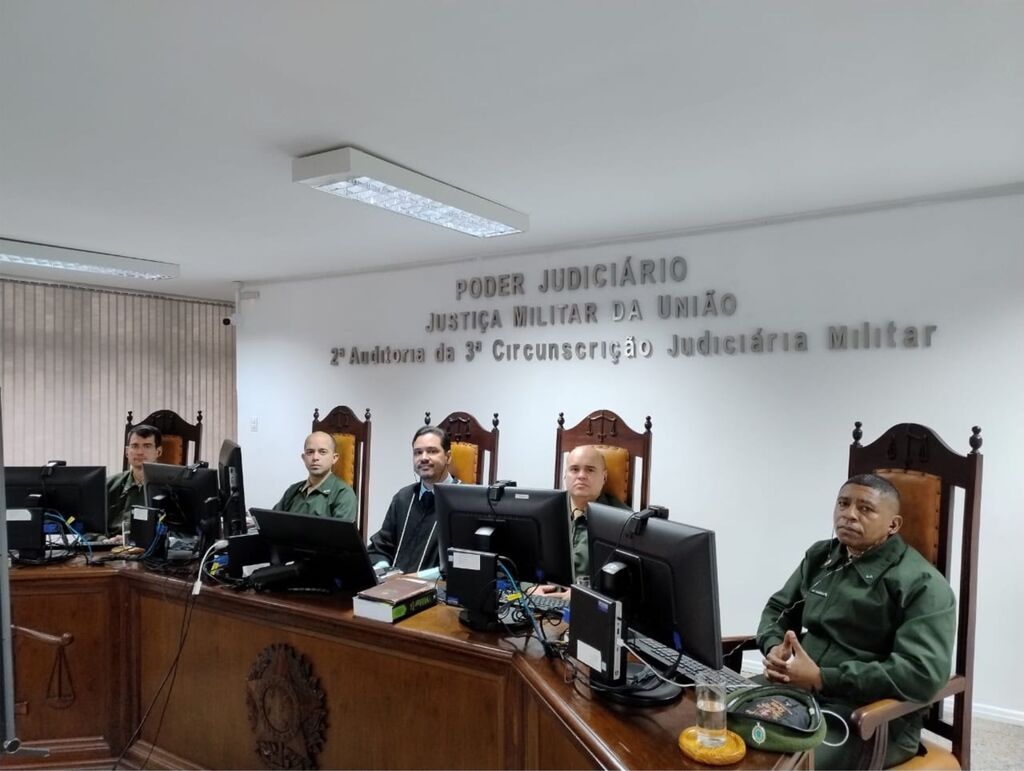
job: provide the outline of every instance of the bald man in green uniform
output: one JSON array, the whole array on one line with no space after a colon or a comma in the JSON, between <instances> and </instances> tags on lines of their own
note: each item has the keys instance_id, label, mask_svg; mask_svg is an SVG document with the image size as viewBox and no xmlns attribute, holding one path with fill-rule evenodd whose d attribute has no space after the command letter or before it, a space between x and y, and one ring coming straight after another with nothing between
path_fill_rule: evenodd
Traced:
<instances>
[{"instance_id":1,"label":"bald man in green uniform","mask_svg":"<svg viewBox=\"0 0 1024 771\"><path fill-rule=\"evenodd\" d=\"M607 465L603 454L593 445L581 445L569 452L566 459L563 481L565 487L570 531L574 582L589 584L589 533L587 517L590 503L598 503L625 509L629 508L614 496L603 491L608 477ZM536 592L568 600L570 594L566 588L551 584L542 584L537 587Z\"/></svg>"},{"instance_id":2,"label":"bald man in green uniform","mask_svg":"<svg viewBox=\"0 0 1024 771\"><path fill-rule=\"evenodd\" d=\"M350 486L333 474L332 469L338 458L335 441L331 435L324 432L313 432L305 440L302 458L308 472L307 479L289 486L274 509L282 511L334 518L356 523L357 500L354 492Z\"/></svg>"}]
</instances>

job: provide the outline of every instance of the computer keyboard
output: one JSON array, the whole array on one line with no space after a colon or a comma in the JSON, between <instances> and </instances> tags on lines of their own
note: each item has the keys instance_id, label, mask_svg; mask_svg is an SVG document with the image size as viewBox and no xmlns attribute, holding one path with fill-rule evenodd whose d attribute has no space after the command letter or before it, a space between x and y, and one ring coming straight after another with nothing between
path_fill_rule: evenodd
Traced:
<instances>
[{"instance_id":1,"label":"computer keyboard","mask_svg":"<svg viewBox=\"0 0 1024 771\"><path fill-rule=\"evenodd\" d=\"M503 592L499 596L498 601L499 607L513 607L522 609L522 598L532 607L535 612L546 613L550 611L559 612L569 607L568 599L540 593L523 593L520 600L520 595L513 595Z\"/></svg>"},{"instance_id":2,"label":"computer keyboard","mask_svg":"<svg viewBox=\"0 0 1024 771\"><path fill-rule=\"evenodd\" d=\"M122 538L115 538L101 538L93 540L89 540L81 543L83 547L87 544L89 549L96 551L99 550L109 550L117 546L122 546Z\"/></svg>"},{"instance_id":3,"label":"computer keyboard","mask_svg":"<svg viewBox=\"0 0 1024 771\"><path fill-rule=\"evenodd\" d=\"M679 652L631 629L628 640L628 645L643 658L663 669L675 666L676 677L693 682L698 674L705 672L716 672L724 681L727 692L743 688L753 687L757 684L729 669L715 670L684 654L680 656Z\"/></svg>"},{"instance_id":4,"label":"computer keyboard","mask_svg":"<svg viewBox=\"0 0 1024 771\"><path fill-rule=\"evenodd\" d=\"M107 550L113 546L120 544L120 540L112 541L108 546L105 540L88 540L76 534L69 533L67 534L48 534L46 537L47 548L69 549L78 548L84 550L88 548L95 551Z\"/></svg>"},{"instance_id":5,"label":"computer keyboard","mask_svg":"<svg viewBox=\"0 0 1024 771\"><path fill-rule=\"evenodd\" d=\"M527 600L536 610L541 612L556 611L561 611L569 607L569 602L566 598L543 594L534 593L527 595Z\"/></svg>"}]
</instances>

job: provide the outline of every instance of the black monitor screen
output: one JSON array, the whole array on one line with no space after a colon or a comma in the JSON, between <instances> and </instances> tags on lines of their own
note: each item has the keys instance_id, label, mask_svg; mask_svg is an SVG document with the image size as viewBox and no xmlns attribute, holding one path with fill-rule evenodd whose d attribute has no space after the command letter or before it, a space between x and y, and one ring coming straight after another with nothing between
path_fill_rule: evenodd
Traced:
<instances>
[{"instance_id":1,"label":"black monitor screen","mask_svg":"<svg viewBox=\"0 0 1024 771\"><path fill-rule=\"evenodd\" d=\"M143 469L147 506L161 509L164 513L164 523L169 531L184 535L209 535L217 528L220 504L217 470L202 467L144 463Z\"/></svg>"},{"instance_id":2,"label":"black monitor screen","mask_svg":"<svg viewBox=\"0 0 1024 771\"><path fill-rule=\"evenodd\" d=\"M588 511L591 584L604 594L623 600L628 626L717 670L722 667L721 639L714 532L666 519L651 518L646 520L639 534L635 532L636 516L625 510L599 504L591 504ZM612 563L620 563L626 567L613 579L601 568Z\"/></svg>"},{"instance_id":3,"label":"black monitor screen","mask_svg":"<svg viewBox=\"0 0 1024 771\"><path fill-rule=\"evenodd\" d=\"M297 560L307 561L307 578L311 577L321 584L327 584L332 589L347 592L357 592L376 584L377 580L367 552L365 543L356 525L343 520L312 515L253 508L252 513L261 535L272 548L275 563Z\"/></svg>"},{"instance_id":4,"label":"black monitor screen","mask_svg":"<svg viewBox=\"0 0 1024 771\"><path fill-rule=\"evenodd\" d=\"M497 554L513 564L518 573L517 580L571 584L573 580L569 522L566 493L562 491L505 487L496 501L496 486L441 484L434 487L436 505L441 569L446 576L449 567L447 553L449 547Z\"/></svg>"},{"instance_id":5,"label":"black monitor screen","mask_svg":"<svg viewBox=\"0 0 1024 771\"><path fill-rule=\"evenodd\" d=\"M219 469L220 491L223 508L223 537L246 533L244 492L241 447L231 440L224 440L219 454Z\"/></svg>"},{"instance_id":6,"label":"black monitor screen","mask_svg":"<svg viewBox=\"0 0 1024 771\"><path fill-rule=\"evenodd\" d=\"M49 512L55 512L68 521L76 531L101 534L107 532L107 507L106 468L102 466L91 466L15 467L5 467L5 486L7 506L11 509L42 508Z\"/></svg>"}]
</instances>

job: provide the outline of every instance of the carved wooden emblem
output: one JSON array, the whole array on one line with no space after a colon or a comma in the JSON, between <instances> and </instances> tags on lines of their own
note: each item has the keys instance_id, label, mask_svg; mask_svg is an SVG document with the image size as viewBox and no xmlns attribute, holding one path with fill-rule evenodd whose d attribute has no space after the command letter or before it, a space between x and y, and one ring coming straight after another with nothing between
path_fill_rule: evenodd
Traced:
<instances>
[{"instance_id":1,"label":"carved wooden emblem","mask_svg":"<svg viewBox=\"0 0 1024 771\"><path fill-rule=\"evenodd\" d=\"M264 649L253 664L248 675L246 700L248 719L256 740L256 750L266 767L272 769L317 769L317 756L324 744L327 713L324 694L308 660L287 644L273 644Z\"/></svg>"}]
</instances>

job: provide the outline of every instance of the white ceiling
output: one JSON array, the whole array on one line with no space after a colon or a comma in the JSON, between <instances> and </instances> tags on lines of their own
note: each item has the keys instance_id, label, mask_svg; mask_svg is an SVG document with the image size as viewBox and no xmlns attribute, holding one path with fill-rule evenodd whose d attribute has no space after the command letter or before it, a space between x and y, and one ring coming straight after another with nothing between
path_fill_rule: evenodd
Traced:
<instances>
[{"instance_id":1,"label":"white ceiling","mask_svg":"<svg viewBox=\"0 0 1024 771\"><path fill-rule=\"evenodd\" d=\"M306 1L0 0L0 236L181 264L181 279L155 284L118 284L182 295L231 298L234 281L264 281L516 252L1024 181L1024 2L715 2L578 0ZM529 233L482 241L291 183L291 158L349 144L531 215Z\"/></svg>"}]
</instances>

